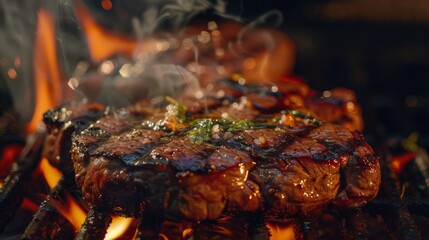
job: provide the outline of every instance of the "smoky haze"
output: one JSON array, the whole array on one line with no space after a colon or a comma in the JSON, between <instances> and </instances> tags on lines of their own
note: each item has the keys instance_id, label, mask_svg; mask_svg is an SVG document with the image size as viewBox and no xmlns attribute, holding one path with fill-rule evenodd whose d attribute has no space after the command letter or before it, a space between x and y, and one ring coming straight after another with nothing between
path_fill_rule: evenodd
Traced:
<instances>
[{"instance_id":1,"label":"smoky haze","mask_svg":"<svg viewBox=\"0 0 429 240\"><path fill-rule=\"evenodd\" d=\"M113 106L124 106L142 97L161 95L173 96L178 92L190 89L198 90L199 86L200 62L206 60L205 64L221 72L222 68L216 68L220 65L215 58L203 57L197 46L199 36L186 37L197 43L191 46L191 57L186 61L172 61L168 55L183 47L182 29L191 21L202 16L222 20L244 21L239 14L230 14L229 4L222 0L194 0L190 1L180 0L163 0L119 1L111 0L113 8L109 11L103 11L98 2L89 0L77 1L70 0L60 1L0 1L0 43L4 46L0 50L0 86L2 106L14 107L27 123L32 118L35 100L35 85L33 64L34 40L39 33L36 25L38 8L46 8L55 18L55 35L57 59L64 78L61 83L62 93L73 92L73 98L65 98L57 104L74 99L78 100L86 97ZM76 13L75 3L83 2L97 22L111 31L136 37L139 41L135 52L130 59L117 55L96 63L91 61L84 34ZM223 50L232 52L237 59L248 53L240 46L247 32L262 25L279 25L283 19L281 13L272 10L253 21L236 33L238 36ZM156 51L140 51L139 45L145 44L145 40L155 37L157 41L167 42L168 47L162 47ZM276 43L269 34L261 34L261 40L265 49L271 50ZM102 64L113 62L113 69L107 73L100 74L99 70ZM16 70L16 77L10 75ZM238 47L242 52L235 51ZM187 64L192 65L192 70Z\"/></svg>"}]
</instances>

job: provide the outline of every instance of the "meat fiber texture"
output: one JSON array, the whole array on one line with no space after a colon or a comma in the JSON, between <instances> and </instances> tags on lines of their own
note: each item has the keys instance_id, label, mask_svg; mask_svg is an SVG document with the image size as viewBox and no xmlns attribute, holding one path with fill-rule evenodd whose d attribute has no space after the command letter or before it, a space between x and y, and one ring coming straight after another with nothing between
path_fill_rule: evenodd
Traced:
<instances>
[{"instance_id":1,"label":"meat fiber texture","mask_svg":"<svg viewBox=\"0 0 429 240\"><path fill-rule=\"evenodd\" d=\"M281 219L310 215L321 211L329 204L339 208L358 208L376 196L380 183L380 174L378 158L359 132L350 130L350 124L338 125L314 118L310 109L303 104L299 110L289 109L290 92L282 91L280 87L263 84L246 86L230 80L212 83L195 96L189 94L166 100L143 100L132 105L106 114L87 128L74 134L71 143L71 158L73 162L76 182L89 205L124 216L139 217L145 214L155 214L167 219L196 221L219 218L223 216L248 212L258 212L266 216Z\"/></svg>"}]
</instances>

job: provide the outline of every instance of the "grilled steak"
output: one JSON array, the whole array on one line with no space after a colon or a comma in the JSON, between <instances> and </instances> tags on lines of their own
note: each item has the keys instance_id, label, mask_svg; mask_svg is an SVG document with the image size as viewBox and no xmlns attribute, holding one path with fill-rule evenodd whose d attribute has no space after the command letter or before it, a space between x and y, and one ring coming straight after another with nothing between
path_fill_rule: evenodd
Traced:
<instances>
[{"instance_id":1,"label":"grilled steak","mask_svg":"<svg viewBox=\"0 0 429 240\"><path fill-rule=\"evenodd\" d=\"M90 205L97 206L121 215L137 217L149 212L177 220L195 220L216 219L222 216L239 212L259 212L280 218L287 218L315 213L330 203L342 208L360 207L376 196L380 182L379 162L373 151L360 134L341 126L320 122L303 111L287 110L284 103L288 95L263 86L243 86L229 82L220 82L210 87L204 94L206 98L183 96L178 103L170 99L168 106L142 101L103 117L72 138L71 154L76 175L76 181Z\"/></svg>"},{"instance_id":2,"label":"grilled steak","mask_svg":"<svg viewBox=\"0 0 429 240\"><path fill-rule=\"evenodd\" d=\"M71 135L75 132L79 132L89 126L94 121L101 117L104 113L105 108L101 105L96 103L79 103L75 104L70 104L58 107L50 110L44 114L44 121L48 134L46 138L43 151L43 155L47 158L52 165L60 169L67 177L72 175L71 179L74 178L73 166L70 155L71 139Z\"/></svg>"}]
</instances>

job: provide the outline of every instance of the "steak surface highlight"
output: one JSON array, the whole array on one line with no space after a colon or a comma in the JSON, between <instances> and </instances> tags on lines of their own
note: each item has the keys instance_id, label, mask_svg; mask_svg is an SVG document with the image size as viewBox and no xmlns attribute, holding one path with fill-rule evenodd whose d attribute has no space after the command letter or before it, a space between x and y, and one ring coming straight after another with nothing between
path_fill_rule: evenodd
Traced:
<instances>
[{"instance_id":1,"label":"steak surface highlight","mask_svg":"<svg viewBox=\"0 0 429 240\"><path fill-rule=\"evenodd\" d=\"M204 98L185 96L156 103L143 100L128 107L111 112L72 137L71 156L74 166L76 181L89 204L120 215L138 217L148 213L174 220L195 220L216 219L225 215L246 212L261 212L267 216L283 219L316 213L331 203L341 208L351 208L360 207L376 196L380 182L380 174L378 158L360 133L351 131L343 126L322 122L310 116L311 111L288 110L285 101L291 96L282 92L268 90L263 86L244 87L234 83L222 81L203 91ZM219 89L230 94L219 94Z\"/></svg>"}]
</instances>

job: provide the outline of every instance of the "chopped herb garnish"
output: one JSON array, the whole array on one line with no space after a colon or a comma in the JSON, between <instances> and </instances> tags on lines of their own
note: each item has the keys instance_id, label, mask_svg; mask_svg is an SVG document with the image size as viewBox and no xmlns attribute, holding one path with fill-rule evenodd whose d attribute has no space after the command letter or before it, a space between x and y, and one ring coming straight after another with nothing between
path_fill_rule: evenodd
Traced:
<instances>
[{"instance_id":1,"label":"chopped herb garnish","mask_svg":"<svg viewBox=\"0 0 429 240\"><path fill-rule=\"evenodd\" d=\"M245 130L253 128L255 124L251 121L247 119L243 120L242 120L231 122L233 123L229 125L227 131L229 131L231 132Z\"/></svg>"},{"instance_id":2,"label":"chopped herb garnish","mask_svg":"<svg viewBox=\"0 0 429 240\"><path fill-rule=\"evenodd\" d=\"M191 142L199 144L204 143L202 142L211 140L213 132L225 131L229 132L240 131L254 128L254 123L249 120L241 120L235 121L229 118L217 119L207 118L209 119L199 119L194 121L190 124L192 129L188 133L188 138Z\"/></svg>"},{"instance_id":3,"label":"chopped herb garnish","mask_svg":"<svg viewBox=\"0 0 429 240\"><path fill-rule=\"evenodd\" d=\"M213 128L215 124L215 120L211 119L200 119L195 121L194 120L193 128L188 133L188 138L191 142L195 143L200 144L211 139Z\"/></svg>"},{"instance_id":4,"label":"chopped herb garnish","mask_svg":"<svg viewBox=\"0 0 429 240\"><path fill-rule=\"evenodd\" d=\"M176 100L168 96L166 96L166 101L170 102L172 104L168 106L167 105L167 110L171 115L175 116L179 123L184 123L186 120L186 113L187 109L186 106L185 106Z\"/></svg>"}]
</instances>

